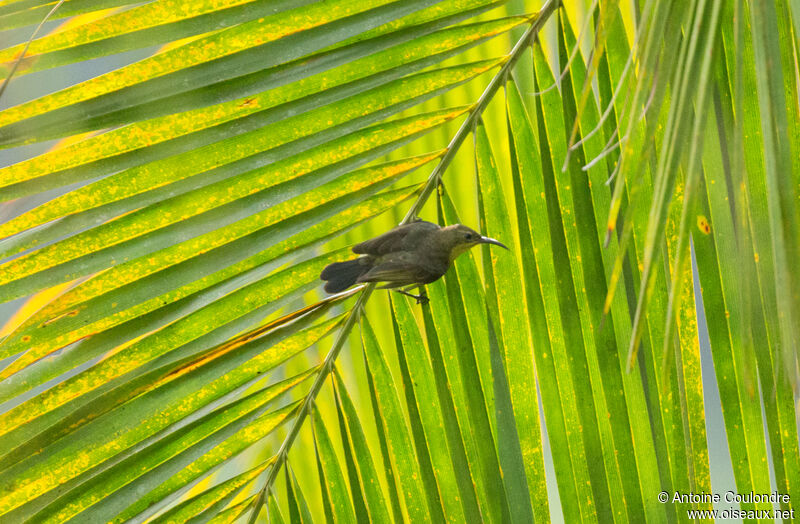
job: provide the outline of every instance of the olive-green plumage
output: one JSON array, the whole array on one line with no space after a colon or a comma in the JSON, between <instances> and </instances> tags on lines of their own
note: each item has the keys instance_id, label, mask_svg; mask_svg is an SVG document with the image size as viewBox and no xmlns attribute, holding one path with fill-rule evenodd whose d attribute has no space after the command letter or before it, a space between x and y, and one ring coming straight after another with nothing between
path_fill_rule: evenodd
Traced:
<instances>
[{"instance_id":1,"label":"olive-green plumage","mask_svg":"<svg viewBox=\"0 0 800 524\"><path fill-rule=\"evenodd\" d=\"M468 227L459 224L445 227L429 222L418 220L411 223L399 226L382 235L354 246L353 252L362 256L353 260L329 264L321 273L320 278L326 281L325 290L330 293L338 293L357 283L372 282L384 282L383 288L412 287L431 283L444 275L456 257L476 245L484 243L498 245L507 249L503 244L496 240L481 235ZM410 295L421 300L422 296Z\"/></svg>"}]
</instances>

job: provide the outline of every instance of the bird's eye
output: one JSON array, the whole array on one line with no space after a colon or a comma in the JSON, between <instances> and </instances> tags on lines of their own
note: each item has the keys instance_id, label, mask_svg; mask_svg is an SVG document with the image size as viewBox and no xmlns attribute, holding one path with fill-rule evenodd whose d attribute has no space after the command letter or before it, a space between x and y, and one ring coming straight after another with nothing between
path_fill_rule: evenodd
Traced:
<instances>
[{"instance_id":1,"label":"bird's eye","mask_svg":"<svg viewBox=\"0 0 800 524\"><path fill-rule=\"evenodd\" d=\"M465 239L470 240L472 239L472 234L468 233L465 234Z\"/></svg>"}]
</instances>

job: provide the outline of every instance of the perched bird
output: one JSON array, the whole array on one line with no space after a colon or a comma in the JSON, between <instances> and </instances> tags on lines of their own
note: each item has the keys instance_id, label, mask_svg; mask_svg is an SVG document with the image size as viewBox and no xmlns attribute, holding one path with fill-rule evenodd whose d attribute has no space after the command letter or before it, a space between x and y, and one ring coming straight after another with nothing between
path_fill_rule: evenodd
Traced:
<instances>
[{"instance_id":1,"label":"perched bird","mask_svg":"<svg viewBox=\"0 0 800 524\"><path fill-rule=\"evenodd\" d=\"M493 244L509 249L497 240L483 236L468 227L459 224L443 227L427 221L419 220L411 223L398 226L384 234L356 245L351 251L362 256L349 261L333 263L325 267L319 277L327 282L324 288L328 293L338 293L357 283L372 282L384 282L383 288L406 288L396 291L416 299L418 304L428 302L422 286L438 279L444 275L456 257L478 244ZM407 291L418 285L421 291L420 295L413 295Z\"/></svg>"}]
</instances>

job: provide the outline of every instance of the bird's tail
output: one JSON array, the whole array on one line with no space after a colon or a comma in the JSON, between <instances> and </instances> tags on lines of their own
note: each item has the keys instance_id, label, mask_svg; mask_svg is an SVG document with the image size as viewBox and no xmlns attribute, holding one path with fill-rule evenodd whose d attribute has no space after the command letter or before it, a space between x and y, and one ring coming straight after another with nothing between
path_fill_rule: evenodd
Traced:
<instances>
[{"instance_id":1,"label":"bird's tail","mask_svg":"<svg viewBox=\"0 0 800 524\"><path fill-rule=\"evenodd\" d=\"M361 257L349 261L333 263L326 266L320 274L320 278L327 282L324 287L325 291L329 293L337 293L343 291L356 283L358 278L370 270L372 265L367 257Z\"/></svg>"}]
</instances>

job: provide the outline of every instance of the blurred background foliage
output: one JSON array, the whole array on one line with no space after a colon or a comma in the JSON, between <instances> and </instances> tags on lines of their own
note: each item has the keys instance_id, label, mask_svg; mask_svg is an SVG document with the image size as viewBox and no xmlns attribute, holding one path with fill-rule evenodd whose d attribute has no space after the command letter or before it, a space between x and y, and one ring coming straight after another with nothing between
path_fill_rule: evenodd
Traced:
<instances>
[{"instance_id":1,"label":"blurred background foliage","mask_svg":"<svg viewBox=\"0 0 800 524\"><path fill-rule=\"evenodd\" d=\"M0 522L352 522L423 521L480 522L684 522L690 509L728 508L705 500L661 504L657 493L781 492L800 502L797 396L800 324L800 94L798 82L800 3L793 0L656 0L559 2L470 0L245 0L128 2L124 0L0 0L2 94L0 98L0 298L6 318L0 356ZM445 224L464 223L511 246L511 253L478 249L461 257L443 279L428 286L430 304L421 305L369 286L326 298L317 275L328 262L349 258L349 246L417 217ZM773 504L742 502L741 510L773 508ZM710 463L725 455L722 476Z\"/></svg>"}]
</instances>

